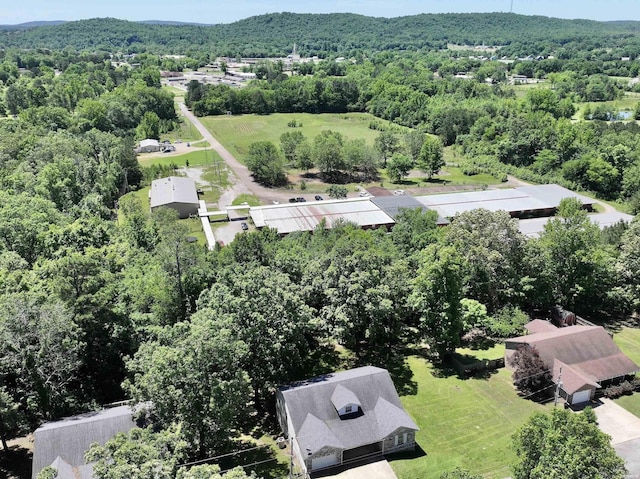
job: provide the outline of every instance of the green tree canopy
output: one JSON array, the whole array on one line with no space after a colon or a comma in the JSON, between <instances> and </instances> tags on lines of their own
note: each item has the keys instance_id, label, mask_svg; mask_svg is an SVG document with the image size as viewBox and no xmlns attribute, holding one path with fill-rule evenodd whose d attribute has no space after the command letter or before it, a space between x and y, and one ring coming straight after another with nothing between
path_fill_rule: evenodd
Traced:
<instances>
[{"instance_id":1,"label":"green tree canopy","mask_svg":"<svg viewBox=\"0 0 640 479\"><path fill-rule=\"evenodd\" d=\"M555 478L578 479L586 478L621 479L625 477L626 471L623 460L618 456L610 443L610 437L604 433L584 415L561 409L555 409L550 413L536 413L513 435L513 446L518 457L513 469L514 479L542 479Z\"/></svg>"}]
</instances>

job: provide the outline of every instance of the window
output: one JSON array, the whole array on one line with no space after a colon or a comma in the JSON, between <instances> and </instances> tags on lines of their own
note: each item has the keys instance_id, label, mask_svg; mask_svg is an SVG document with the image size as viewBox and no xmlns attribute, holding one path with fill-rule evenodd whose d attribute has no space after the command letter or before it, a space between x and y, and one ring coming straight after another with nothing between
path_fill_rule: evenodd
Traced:
<instances>
[{"instance_id":1,"label":"window","mask_svg":"<svg viewBox=\"0 0 640 479\"><path fill-rule=\"evenodd\" d=\"M345 413L347 414L352 412L352 407L351 405L347 405L345 408Z\"/></svg>"}]
</instances>

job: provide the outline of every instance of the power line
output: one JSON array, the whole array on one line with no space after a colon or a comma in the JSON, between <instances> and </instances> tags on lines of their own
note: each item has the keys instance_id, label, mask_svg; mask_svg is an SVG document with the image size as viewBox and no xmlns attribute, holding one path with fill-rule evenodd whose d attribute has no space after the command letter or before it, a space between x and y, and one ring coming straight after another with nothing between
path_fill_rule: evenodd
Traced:
<instances>
[{"instance_id":1,"label":"power line","mask_svg":"<svg viewBox=\"0 0 640 479\"><path fill-rule=\"evenodd\" d=\"M262 445L237 451L207 458L196 461L191 462L178 465L177 467L182 467L195 465L204 463L218 459L244 453L250 451L267 447L271 447L266 444Z\"/></svg>"}]
</instances>

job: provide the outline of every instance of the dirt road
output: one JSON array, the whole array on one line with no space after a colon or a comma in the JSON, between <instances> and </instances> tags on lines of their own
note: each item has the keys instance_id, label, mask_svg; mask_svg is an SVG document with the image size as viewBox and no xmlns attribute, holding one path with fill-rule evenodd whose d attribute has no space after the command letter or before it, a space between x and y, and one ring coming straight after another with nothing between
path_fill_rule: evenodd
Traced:
<instances>
[{"instance_id":1,"label":"dirt road","mask_svg":"<svg viewBox=\"0 0 640 479\"><path fill-rule=\"evenodd\" d=\"M219 207L228 206L235 197L243 193L247 193L255 195L265 204L269 204L274 201L281 202L286 202L293 196L301 196L305 197L309 200L313 199L313 195L295 194L285 191L273 190L262 186L255 182L250 172L246 166L242 164L210 133L193 113L187 109L184 103L178 103L179 107L182 114L192 122L204 138L226 163L231 171L229 180L232 184L231 188L223 193L219 203Z\"/></svg>"}]
</instances>

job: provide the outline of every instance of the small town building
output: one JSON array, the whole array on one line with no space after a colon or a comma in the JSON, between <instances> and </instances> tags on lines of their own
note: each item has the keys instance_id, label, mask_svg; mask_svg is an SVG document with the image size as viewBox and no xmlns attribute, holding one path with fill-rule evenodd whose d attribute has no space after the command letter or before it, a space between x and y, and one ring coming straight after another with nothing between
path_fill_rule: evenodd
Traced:
<instances>
[{"instance_id":1,"label":"small town building","mask_svg":"<svg viewBox=\"0 0 640 479\"><path fill-rule=\"evenodd\" d=\"M593 399L597 389L603 388L638 372L640 368L619 349L605 329L600 326L588 326L576 325L558 328L551 324L537 320L524 326L534 334L508 339L505 344L505 364L509 367L509 359L520 346L535 348L544 364L550 371L555 384L560 383L559 394L571 405L583 403Z\"/></svg>"},{"instance_id":2,"label":"small town building","mask_svg":"<svg viewBox=\"0 0 640 479\"><path fill-rule=\"evenodd\" d=\"M141 153L145 153L156 152L160 151L160 145L158 140L152 139L144 139L146 140L141 140L139 146L138 151Z\"/></svg>"},{"instance_id":3,"label":"small town building","mask_svg":"<svg viewBox=\"0 0 640 479\"><path fill-rule=\"evenodd\" d=\"M199 200L195 183L193 179L182 177L168 177L152 181L149 194L151 210L161 207L166 207L171 208L177 211L180 218L187 218L198 213L199 204Z\"/></svg>"},{"instance_id":4,"label":"small town building","mask_svg":"<svg viewBox=\"0 0 640 479\"><path fill-rule=\"evenodd\" d=\"M277 412L279 424L292 447L292 451L300 467L307 473L342 465L347 465L360 460L403 450L415 450L415 434L419 429L403 408L388 371L377 367L367 366L341 372L328 374L280 388L277 392Z\"/></svg>"}]
</instances>

